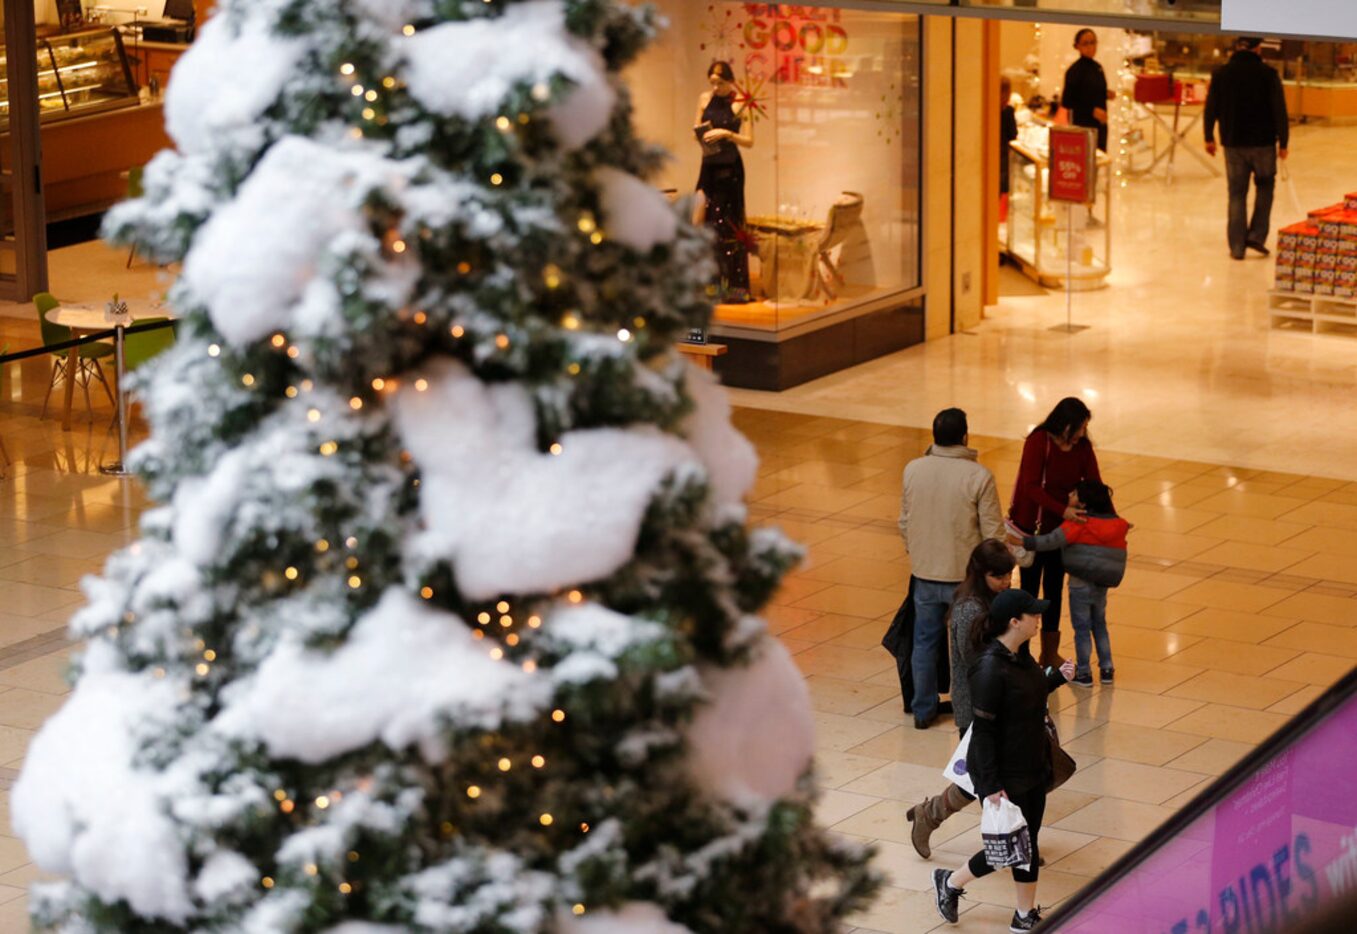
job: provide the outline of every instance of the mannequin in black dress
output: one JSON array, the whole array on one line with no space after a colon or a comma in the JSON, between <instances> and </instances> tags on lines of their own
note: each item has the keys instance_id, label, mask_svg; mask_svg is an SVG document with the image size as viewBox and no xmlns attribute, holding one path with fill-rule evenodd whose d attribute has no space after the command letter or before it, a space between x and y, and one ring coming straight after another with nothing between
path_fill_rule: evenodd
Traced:
<instances>
[{"instance_id":1,"label":"mannequin in black dress","mask_svg":"<svg viewBox=\"0 0 1357 934\"><path fill-rule=\"evenodd\" d=\"M744 188L745 170L739 147L753 146L752 122L743 135L741 129L748 116L745 105L735 101L734 71L728 62L717 61L707 70L711 90L700 95L694 132L703 154L697 189L702 194L694 221L711 228L715 232L722 301L749 302L749 286L748 251L744 238L745 212Z\"/></svg>"}]
</instances>

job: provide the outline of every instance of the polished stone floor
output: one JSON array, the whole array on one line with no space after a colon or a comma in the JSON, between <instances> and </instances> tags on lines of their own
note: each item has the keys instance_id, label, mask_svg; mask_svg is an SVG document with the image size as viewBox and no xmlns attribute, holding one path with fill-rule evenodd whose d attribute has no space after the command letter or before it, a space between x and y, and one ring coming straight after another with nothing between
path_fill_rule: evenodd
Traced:
<instances>
[{"instance_id":1,"label":"polished stone floor","mask_svg":"<svg viewBox=\"0 0 1357 934\"><path fill-rule=\"evenodd\" d=\"M1132 569L1109 605L1118 676L1115 688L1065 689L1055 696L1060 727L1081 768L1069 784L1052 795L1039 900L1050 905L1076 890L1355 663L1357 648L1357 574L1345 552L1357 523L1357 483L1103 450L1100 457L1121 509L1134 523ZM927 889L930 865L957 862L976 846L978 818L971 808L938 832L933 864L918 859L909 846L905 808L941 787L940 771L956 740L946 723L922 733L904 723L892 660L877 643L903 591L910 566L894 527L900 471L927 443L920 429L741 408L736 417L764 459L750 509L755 522L777 524L810 547L806 564L789 578L767 615L807 676L819 720L820 817L839 833L876 842L891 884L875 907L856 921L864 931L917 932L938 927ZM62 701L67 646L62 625L81 600L76 581L128 538L144 501L131 484L98 476L96 466L111 455L106 404L63 434L54 420L37 418L47 364L38 360L4 385L0 425L14 459L0 488L0 803L15 775L30 735ZM36 874L18 840L0 834L0 931L22 930L25 886ZM1009 916L1010 884L996 876L972 887L960 930L994 930ZM1012 487L1019 443L991 436L974 439L1003 490ZM0 318L0 341L23 342L31 323Z\"/></svg>"}]
</instances>

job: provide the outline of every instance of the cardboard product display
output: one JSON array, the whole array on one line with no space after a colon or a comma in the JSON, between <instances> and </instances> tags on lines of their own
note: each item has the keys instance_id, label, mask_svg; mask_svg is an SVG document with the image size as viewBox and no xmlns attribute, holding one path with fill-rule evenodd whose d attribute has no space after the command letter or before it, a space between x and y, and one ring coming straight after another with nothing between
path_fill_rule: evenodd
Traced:
<instances>
[{"instance_id":1,"label":"cardboard product display","mask_svg":"<svg viewBox=\"0 0 1357 934\"><path fill-rule=\"evenodd\" d=\"M1357 191L1344 196L1344 202L1309 211L1306 220L1284 227L1278 232L1274 280L1274 287L1277 291L1350 299L1357 298Z\"/></svg>"}]
</instances>

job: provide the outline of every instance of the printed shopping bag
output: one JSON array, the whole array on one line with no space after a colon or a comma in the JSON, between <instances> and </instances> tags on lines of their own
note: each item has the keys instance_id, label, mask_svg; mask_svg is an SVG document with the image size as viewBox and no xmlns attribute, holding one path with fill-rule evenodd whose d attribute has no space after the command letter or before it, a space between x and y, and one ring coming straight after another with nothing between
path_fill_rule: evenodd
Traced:
<instances>
[{"instance_id":1,"label":"printed shopping bag","mask_svg":"<svg viewBox=\"0 0 1357 934\"><path fill-rule=\"evenodd\" d=\"M971 795L975 795L973 781L968 770L966 760L971 738L971 728L968 727L961 740L944 770L945 777Z\"/></svg>"},{"instance_id":2,"label":"printed shopping bag","mask_svg":"<svg viewBox=\"0 0 1357 934\"><path fill-rule=\"evenodd\" d=\"M1026 821L1019 807L1005 797L995 804L987 798L983 803L981 829L984 852L987 863L995 869L1014 867L1028 869L1031 861L1031 840Z\"/></svg>"}]
</instances>

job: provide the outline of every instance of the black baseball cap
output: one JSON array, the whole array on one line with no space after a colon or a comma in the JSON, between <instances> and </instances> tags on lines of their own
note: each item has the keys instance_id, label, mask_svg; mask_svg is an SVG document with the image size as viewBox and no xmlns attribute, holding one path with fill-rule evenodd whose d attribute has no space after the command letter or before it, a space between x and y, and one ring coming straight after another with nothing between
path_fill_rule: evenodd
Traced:
<instances>
[{"instance_id":1,"label":"black baseball cap","mask_svg":"<svg viewBox=\"0 0 1357 934\"><path fill-rule=\"evenodd\" d=\"M1038 599L1022 590L1011 588L996 595L990 607L990 619L996 623L1005 623L1019 616L1044 613L1051 601Z\"/></svg>"}]
</instances>

